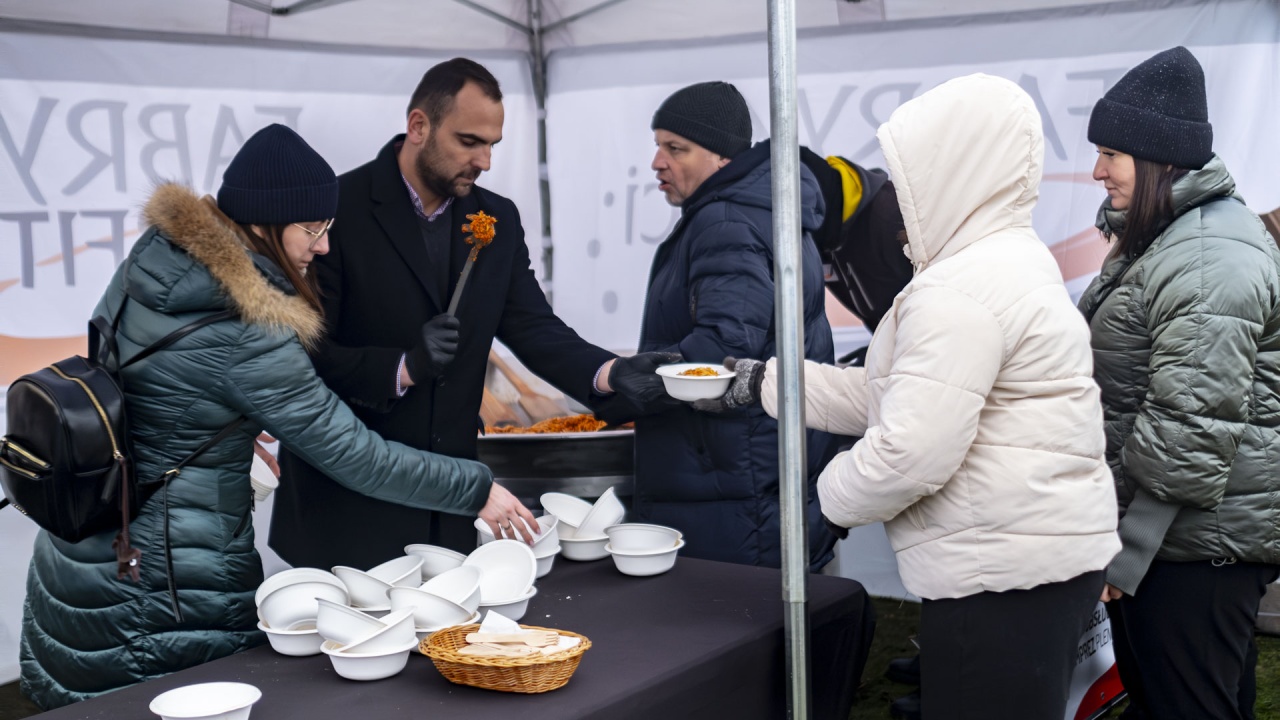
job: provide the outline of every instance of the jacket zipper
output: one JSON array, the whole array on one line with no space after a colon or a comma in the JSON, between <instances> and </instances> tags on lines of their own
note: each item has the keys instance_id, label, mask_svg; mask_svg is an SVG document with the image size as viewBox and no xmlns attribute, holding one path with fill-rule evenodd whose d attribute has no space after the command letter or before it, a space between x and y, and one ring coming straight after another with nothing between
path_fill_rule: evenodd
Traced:
<instances>
[{"instance_id":1,"label":"jacket zipper","mask_svg":"<svg viewBox=\"0 0 1280 720\"><path fill-rule=\"evenodd\" d=\"M42 470L46 470L50 468L50 464L40 459L36 456L23 448L9 438L4 438L1 444L13 449L18 454L22 456Z\"/></svg>"},{"instance_id":2,"label":"jacket zipper","mask_svg":"<svg viewBox=\"0 0 1280 720\"><path fill-rule=\"evenodd\" d=\"M64 379L77 383L85 392L94 406L107 433L112 447L113 457L117 462L125 460L120 450L112 428L104 410L96 396L83 380L66 375L62 370L55 365L51 365L50 369Z\"/></svg>"}]
</instances>

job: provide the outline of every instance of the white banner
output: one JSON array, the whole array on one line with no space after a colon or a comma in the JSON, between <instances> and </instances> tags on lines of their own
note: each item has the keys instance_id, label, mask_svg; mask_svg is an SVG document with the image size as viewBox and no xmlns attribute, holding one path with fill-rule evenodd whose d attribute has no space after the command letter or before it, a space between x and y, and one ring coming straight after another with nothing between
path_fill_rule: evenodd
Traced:
<instances>
[{"instance_id":1,"label":"white banner","mask_svg":"<svg viewBox=\"0 0 1280 720\"><path fill-rule=\"evenodd\" d=\"M1213 23L1269 23L1271 43L1190 45L1206 71L1215 152L1223 157L1251 208L1261 213L1280 206L1280 133L1274 132L1280 113L1280 11L1266 3L1239 3L1239 19L1223 10L1194 25L1169 24L1168 11L1140 13L1081 24L1094 36L1080 38L1086 49L1069 55L1048 46L1038 55L1038 40L1065 32L1058 19L1002 24L973 30L929 27L876 34L801 40L798 104L800 142L824 154L839 154L867 166L883 166L874 132L897 106L947 79L979 71L1012 79L1031 95L1042 115L1045 138L1045 171L1034 222L1041 239L1054 250L1072 294L1078 295L1097 270L1107 248L1092 225L1105 191L1090 177L1097 152L1086 136L1090 108L1108 87L1154 50L1116 52L1132 34L1170 26L1169 37L1143 38L1157 50L1186 42L1193 31L1207 32ZM768 138L769 105L764 42L727 46L638 49L596 54L585 51L553 62L552 93L548 101L548 135L554 243L554 306L561 317L593 343L620 349L635 348L650 263L656 246L667 236L680 212L666 204L650 167L654 151L650 120L655 109L674 91L693 82L718 79L735 83L752 111L755 140ZM862 70L861 56L851 56L846 69L838 69L840 47L870 43L903 59L904 66ZM984 34L983 47L967 52L960 46L949 63L923 67L913 63L954 37ZM838 336L857 321L828 301L829 314ZM987 55L991 43L1009 48L1005 58L966 62L966 55ZM804 72L807 58L822 56L822 72ZM1087 52L1100 34L1108 38L1104 52ZM621 76L628 84L608 82Z\"/></svg>"}]
</instances>

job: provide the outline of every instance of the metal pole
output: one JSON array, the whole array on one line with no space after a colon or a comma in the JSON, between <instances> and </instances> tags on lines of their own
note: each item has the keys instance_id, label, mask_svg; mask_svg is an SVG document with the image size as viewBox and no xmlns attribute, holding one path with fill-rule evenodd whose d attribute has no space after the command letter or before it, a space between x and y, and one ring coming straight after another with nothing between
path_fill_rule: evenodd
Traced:
<instances>
[{"instance_id":1,"label":"metal pole","mask_svg":"<svg viewBox=\"0 0 1280 720\"><path fill-rule=\"evenodd\" d=\"M547 164L546 109L546 64L544 44L545 31L542 16L542 0L529 0L528 15L530 34L530 51L537 118L537 133L539 188L542 222L541 231L544 278L543 285L548 302L552 302L553 284L553 249L551 235L551 217L549 179L549 172Z\"/></svg>"},{"instance_id":2,"label":"metal pole","mask_svg":"<svg viewBox=\"0 0 1280 720\"><path fill-rule=\"evenodd\" d=\"M794 0L768 0L768 21L773 221L775 272L776 343L779 379L778 387L783 599L785 605L784 628L788 677L788 717L794 720L808 719L810 715L807 643L807 587L808 557L806 523L807 464L806 460L803 379L803 328L800 295L801 239L795 53L796 34Z\"/></svg>"}]
</instances>

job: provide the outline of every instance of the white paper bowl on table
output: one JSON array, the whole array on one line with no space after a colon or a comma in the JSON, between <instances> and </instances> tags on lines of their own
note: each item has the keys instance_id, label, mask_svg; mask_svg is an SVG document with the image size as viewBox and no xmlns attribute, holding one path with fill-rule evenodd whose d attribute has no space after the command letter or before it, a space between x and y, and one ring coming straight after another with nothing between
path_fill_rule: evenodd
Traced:
<instances>
[{"instance_id":1,"label":"white paper bowl on table","mask_svg":"<svg viewBox=\"0 0 1280 720\"><path fill-rule=\"evenodd\" d=\"M559 522L558 533L560 538L576 536L578 529L592 508L592 504L580 498L563 493L549 492L540 495L540 504L544 510L557 518Z\"/></svg>"},{"instance_id":2,"label":"white paper bowl on table","mask_svg":"<svg viewBox=\"0 0 1280 720\"><path fill-rule=\"evenodd\" d=\"M404 643L402 648L376 653L364 653L344 652L344 646L333 641L325 641L321 647L321 651L328 656L337 674L346 679L361 681L379 680L399 674L407 664L410 652L418 646L419 642L415 635L411 642Z\"/></svg>"},{"instance_id":3,"label":"white paper bowl on table","mask_svg":"<svg viewBox=\"0 0 1280 720\"><path fill-rule=\"evenodd\" d=\"M245 720L249 717L251 708L261 697L261 691L253 685L234 682L212 682L184 686L167 691L154 698L149 705L150 710L165 720Z\"/></svg>"},{"instance_id":4,"label":"white paper bowl on table","mask_svg":"<svg viewBox=\"0 0 1280 720\"><path fill-rule=\"evenodd\" d=\"M410 587L418 587L423 581L422 572L423 560L420 556L406 555L380 564L366 571L368 575L393 586Z\"/></svg>"},{"instance_id":5,"label":"white paper bowl on table","mask_svg":"<svg viewBox=\"0 0 1280 720\"><path fill-rule=\"evenodd\" d=\"M300 567L287 569L266 578L256 591L255 596L255 604L261 606L263 600L268 594L285 586L307 581L323 582L345 590L345 586L340 579L330 572L313 568Z\"/></svg>"},{"instance_id":6,"label":"white paper bowl on table","mask_svg":"<svg viewBox=\"0 0 1280 720\"><path fill-rule=\"evenodd\" d=\"M379 628L344 645L339 653L376 654L393 651L416 637L414 631L415 625L412 608L391 611L384 619L384 627Z\"/></svg>"},{"instance_id":7,"label":"white paper bowl on table","mask_svg":"<svg viewBox=\"0 0 1280 720\"><path fill-rule=\"evenodd\" d=\"M579 561L591 561L603 559L609 555L605 547L608 542L608 536L602 535L594 538L561 538L561 555L568 560Z\"/></svg>"},{"instance_id":8,"label":"white paper bowl on table","mask_svg":"<svg viewBox=\"0 0 1280 720\"><path fill-rule=\"evenodd\" d=\"M625 516L626 511L625 507L617 497L613 487L609 487L601 495L593 505L591 510L578 528L575 537L582 538L597 538L605 535L604 531L608 527L621 523Z\"/></svg>"},{"instance_id":9,"label":"white paper bowl on table","mask_svg":"<svg viewBox=\"0 0 1280 720\"><path fill-rule=\"evenodd\" d=\"M423 562L421 570L423 581L432 578L448 570L461 566L466 557L464 554L442 547L426 544L411 544L404 547L405 554L422 558Z\"/></svg>"},{"instance_id":10,"label":"white paper bowl on table","mask_svg":"<svg viewBox=\"0 0 1280 720\"><path fill-rule=\"evenodd\" d=\"M516 599L497 603L480 603L480 613L485 614L489 611L497 612L514 621L519 621L527 612L529 600L536 595L537 591L536 587L530 587L524 596Z\"/></svg>"},{"instance_id":11,"label":"white paper bowl on table","mask_svg":"<svg viewBox=\"0 0 1280 720\"><path fill-rule=\"evenodd\" d=\"M685 542L681 540L673 547L665 550L647 551L619 551L606 544L606 550L612 555L616 568L624 574L641 577L657 575L667 572L674 566L679 549L684 546Z\"/></svg>"},{"instance_id":12,"label":"white paper bowl on table","mask_svg":"<svg viewBox=\"0 0 1280 720\"><path fill-rule=\"evenodd\" d=\"M655 372L661 377L667 394L676 399L686 401L720 398L725 394L736 373L712 363L681 363L657 367ZM681 373L697 368L710 368L718 374L712 376L681 375Z\"/></svg>"},{"instance_id":13,"label":"white paper bowl on table","mask_svg":"<svg viewBox=\"0 0 1280 720\"><path fill-rule=\"evenodd\" d=\"M257 627L267 635L271 647L278 653L290 656L308 656L320 654L320 646L325 640L316 627L315 622L311 621L294 630L279 630L275 629L260 621Z\"/></svg>"},{"instance_id":14,"label":"white paper bowl on table","mask_svg":"<svg viewBox=\"0 0 1280 720\"><path fill-rule=\"evenodd\" d=\"M537 566L536 578L541 578L550 573L553 566L555 558L561 551L561 546L557 544L553 547L544 549L540 551L535 551L535 558Z\"/></svg>"},{"instance_id":15,"label":"white paper bowl on table","mask_svg":"<svg viewBox=\"0 0 1280 720\"><path fill-rule=\"evenodd\" d=\"M636 523L627 523L610 526L604 530L609 539L609 543L613 551L629 552L663 550L672 548L682 539L683 534L676 529L659 525Z\"/></svg>"},{"instance_id":16,"label":"white paper bowl on table","mask_svg":"<svg viewBox=\"0 0 1280 720\"><path fill-rule=\"evenodd\" d=\"M265 501L278 486L279 480L275 474L263 459L254 453L253 459L250 471L250 478L255 500L257 502Z\"/></svg>"},{"instance_id":17,"label":"white paper bowl on table","mask_svg":"<svg viewBox=\"0 0 1280 720\"><path fill-rule=\"evenodd\" d=\"M345 645L360 637L364 636L385 625L382 620L355 608L322 599L318 601L319 611L315 621L318 632L325 640L332 640Z\"/></svg>"},{"instance_id":18,"label":"white paper bowl on table","mask_svg":"<svg viewBox=\"0 0 1280 720\"><path fill-rule=\"evenodd\" d=\"M351 606L367 610L375 608L387 607L389 603L387 592L394 586L389 583L374 577L363 571L347 566L335 566L332 571L344 584L348 592Z\"/></svg>"},{"instance_id":19,"label":"white paper bowl on table","mask_svg":"<svg viewBox=\"0 0 1280 720\"><path fill-rule=\"evenodd\" d=\"M532 586L536 575L536 559L531 548L522 542L511 540L497 540L479 547L468 556L463 566L477 567L482 571L480 582L480 601L482 605L516 600L525 595Z\"/></svg>"},{"instance_id":20,"label":"white paper bowl on table","mask_svg":"<svg viewBox=\"0 0 1280 720\"><path fill-rule=\"evenodd\" d=\"M306 623L313 623L318 613L318 599L322 598L332 602L343 603L348 602L348 594L345 588L335 586L326 582L312 581L303 581L279 587L265 596L258 608L260 618L271 628L279 630L293 630Z\"/></svg>"},{"instance_id":21,"label":"white paper bowl on table","mask_svg":"<svg viewBox=\"0 0 1280 720\"><path fill-rule=\"evenodd\" d=\"M480 582L483 571L477 566L463 566L445 572L423 583L418 589L453 602L473 613L477 610L480 599Z\"/></svg>"},{"instance_id":22,"label":"white paper bowl on table","mask_svg":"<svg viewBox=\"0 0 1280 720\"><path fill-rule=\"evenodd\" d=\"M420 641L426 639L434 632L459 625L464 625L479 624L481 621L481 614L478 610L464 622L447 625L432 627L415 627L415 634Z\"/></svg>"},{"instance_id":23,"label":"white paper bowl on table","mask_svg":"<svg viewBox=\"0 0 1280 720\"><path fill-rule=\"evenodd\" d=\"M406 609L412 613L415 627L429 627L459 624L476 612L433 593L415 588L392 588L389 593L393 613Z\"/></svg>"}]
</instances>

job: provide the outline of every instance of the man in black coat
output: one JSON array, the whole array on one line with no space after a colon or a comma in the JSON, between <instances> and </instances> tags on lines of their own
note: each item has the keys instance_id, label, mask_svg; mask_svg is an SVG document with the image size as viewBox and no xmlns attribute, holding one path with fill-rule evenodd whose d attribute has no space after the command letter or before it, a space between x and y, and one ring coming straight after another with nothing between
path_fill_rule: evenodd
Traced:
<instances>
[{"instance_id":1,"label":"man in black coat","mask_svg":"<svg viewBox=\"0 0 1280 720\"><path fill-rule=\"evenodd\" d=\"M475 459L479 411L491 342L497 336L536 374L590 407L605 409L615 396L641 405L664 395L660 379L651 371L665 359L654 353L622 359L583 340L553 313L533 274L518 211L511 201L474 184L489 166L492 146L501 139L503 112L498 81L481 65L459 57L437 65L425 74L409 105L406 134L392 138L373 161L342 175L330 253L313 261L329 330L326 340L312 355L319 376L374 430L387 439L454 457ZM269 544L291 565L325 567L342 564L364 569L401 555L406 544L427 542L466 552L476 547L472 518L407 508L352 492L307 464L306 458L281 450L282 477L273 512ZM465 226L480 212L496 220L494 240L479 251L454 313L446 313L471 248ZM532 518L514 497L495 484L495 492L504 494L506 512L488 520L495 531L519 517Z\"/></svg>"}]
</instances>

